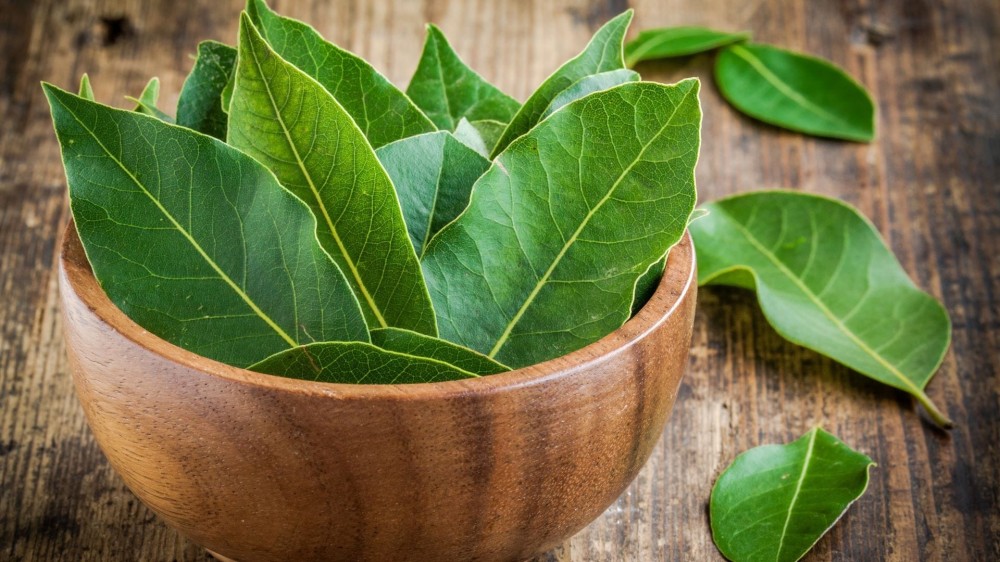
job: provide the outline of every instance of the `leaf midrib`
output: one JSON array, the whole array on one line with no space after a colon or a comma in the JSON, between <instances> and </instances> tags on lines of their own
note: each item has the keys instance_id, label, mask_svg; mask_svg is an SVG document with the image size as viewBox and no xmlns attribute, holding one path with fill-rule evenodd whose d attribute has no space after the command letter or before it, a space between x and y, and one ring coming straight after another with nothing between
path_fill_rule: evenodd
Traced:
<instances>
[{"instance_id":1,"label":"leaf midrib","mask_svg":"<svg viewBox=\"0 0 1000 562\"><path fill-rule=\"evenodd\" d=\"M794 509L799 497L812 457L815 443L818 433L818 429L813 429L810 438L801 471L791 500L786 514L786 518L780 535L775 557L776 562L781 561L781 555L788 529Z\"/></svg>"},{"instance_id":2,"label":"leaf midrib","mask_svg":"<svg viewBox=\"0 0 1000 562\"><path fill-rule=\"evenodd\" d=\"M695 88L691 87L678 102L669 117L665 120L664 124L650 139L642 148L633 160L622 172L598 203L585 216L578 227L564 244L562 248L509 323L487 356L493 359L508 339L514 327L520 320L546 283L569 249L576 241L578 237L603 205L609 200L623 180L637 163L641 161L643 156L648 149L672 123L675 116Z\"/></svg>"},{"instance_id":3,"label":"leaf midrib","mask_svg":"<svg viewBox=\"0 0 1000 562\"><path fill-rule=\"evenodd\" d=\"M297 147L291 137L290 132L279 109L268 80L265 76L264 71L255 48L249 48L253 58L273 111L285 137L287 143L294 155L298 166L306 180L334 240L367 304L375 316L381 327L388 327L386 320L368 290L365 283L362 279L356 265L347 250L316 186L300 155Z\"/></svg>"},{"instance_id":4,"label":"leaf midrib","mask_svg":"<svg viewBox=\"0 0 1000 562\"><path fill-rule=\"evenodd\" d=\"M177 231L181 233L223 281L227 283L231 288L251 309L258 316L284 340L291 348L299 345L297 341L290 337L278 324L259 308L252 298L235 283L204 250L191 234L186 231L181 225L169 212L146 188L139 180L110 150L100 139L97 134L84 123L71 108L60 102L63 107L68 111L82 128L88 132L95 141L104 151L151 201L171 223Z\"/></svg>"},{"instance_id":5,"label":"leaf midrib","mask_svg":"<svg viewBox=\"0 0 1000 562\"><path fill-rule=\"evenodd\" d=\"M805 98L764 65L762 61L741 45L734 45L728 48L732 53L745 61L767 81L782 93L807 110L842 127L853 129L850 123L845 121L837 115L829 112Z\"/></svg>"},{"instance_id":6,"label":"leaf midrib","mask_svg":"<svg viewBox=\"0 0 1000 562\"><path fill-rule=\"evenodd\" d=\"M840 320L808 287L771 252L745 227L735 219L731 218L732 223L744 236L751 245L763 255L801 291L833 324L864 352L874 359L905 386L912 393L923 401L929 401L924 392L877 352L869 346L844 324Z\"/></svg>"}]
</instances>

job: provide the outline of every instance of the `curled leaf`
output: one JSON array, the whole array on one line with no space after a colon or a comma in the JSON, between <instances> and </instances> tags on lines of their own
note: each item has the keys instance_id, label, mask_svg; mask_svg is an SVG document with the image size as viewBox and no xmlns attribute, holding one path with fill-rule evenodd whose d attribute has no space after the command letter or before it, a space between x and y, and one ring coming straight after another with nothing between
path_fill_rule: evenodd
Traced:
<instances>
[{"instance_id":1,"label":"curled leaf","mask_svg":"<svg viewBox=\"0 0 1000 562\"><path fill-rule=\"evenodd\" d=\"M697 250L700 285L719 284L755 289L764 315L779 334L793 342L822 353L874 379L914 395L939 425L950 426L947 416L934 405L923 389L940 365L949 345L951 330L949 316L938 301L915 286L871 224L853 208L841 202L813 195L786 191L768 191L735 196L704 205L711 214L689 225Z\"/></svg>"}]
</instances>

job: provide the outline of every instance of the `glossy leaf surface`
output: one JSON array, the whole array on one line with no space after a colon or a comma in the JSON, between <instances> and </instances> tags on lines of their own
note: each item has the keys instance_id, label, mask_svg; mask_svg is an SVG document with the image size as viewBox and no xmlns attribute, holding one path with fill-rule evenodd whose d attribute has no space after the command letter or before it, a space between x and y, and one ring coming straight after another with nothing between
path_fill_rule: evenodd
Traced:
<instances>
[{"instance_id":1,"label":"glossy leaf surface","mask_svg":"<svg viewBox=\"0 0 1000 562\"><path fill-rule=\"evenodd\" d=\"M507 126L493 150L490 158L494 158L514 140L527 132L536 125L551 102L563 91L581 79L594 74L624 68L623 47L624 37L633 14L630 9L612 19L599 29L582 52L564 64L543 82L522 106Z\"/></svg>"},{"instance_id":2,"label":"glossy leaf surface","mask_svg":"<svg viewBox=\"0 0 1000 562\"><path fill-rule=\"evenodd\" d=\"M447 131L439 131L406 138L379 148L377 155L391 178L400 199L409 236L417 255L421 255L429 240L444 226L456 218L468 205L470 192L475 182L488 168L490 164L486 158L458 140Z\"/></svg>"},{"instance_id":3,"label":"glossy leaf surface","mask_svg":"<svg viewBox=\"0 0 1000 562\"><path fill-rule=\"evenodd\" d=\"M477 120L479 121L469 122L471 126L477 130L482 138L485 146L489 148L485 155L489 157L493 149L498 143L507 125L508 124L492 120Z\"/></svg>"},{"instance_id":4,"label":"glossy leaf surface","mask_svg":"<svg viewBox=\"0 0 1000 562\"><path fill-rule=\"evenodd\" d=\"M793 562L800 559L840 518L852 503L864 493L868 484L870 467L875 465L869 457L852 449L821 428L814 428L796 441L785 445L767 445L754 448L739 455L717 480L711 495L710 510L713 539L724 556L735 562Z\"/></svg>"},{"instance_id":5,"label":"glossy leaf surface","mask_svg":"<svg viewBox=\"0 0 1000 562\"><path fill-rule=\"evenodd\" d=\"M445 362L466 371L479 375L488 375L510 370L509 368L477 352L450 342L415 332L394 328L372 330L371 334L372 344L387 350L419 357L423 357Z\"/></svg>"},{"instance_id":6,"label":"glossy leaf surface","mask_svg":"<svg viewBox=\"0 0 1000 562\"><path fill-rule=\"evenodd\" d=\"M794 192L772 191L735 196L705 205L710 214L690 225L697 250L700 285L721 284L756 289L761 308L771 325L785 338L830 357L874 379L914 395L940 425L949 425L947 418L922 391L939 366L949 345L951 328L947 313L938 301L915 286L871 224L853 208L836 200Z\"/></svg>"},{"instance_id":7,"label":"glossy leaf surface","mask_svg":"<svg viewBox=\"0 0 1000 562\"><path fill-rule=\"evenodd\" d=\"M371 328L393 326L436 335L434 315L416 255L411 244L393 185L364 136L346 112L320 84L274 54L244 14L240 25L239 59L229 117L228 141L272 170L285 187L308 204L317 218L319 241L342 269L356 294Z\"/></svg>"},{"instance_id":8,"label":"glossy leaf surface","mask_svg":"<svg viewBox=\"0 0 1000 562\"><path fill-rule=\"evenodd\" d=\"M154 77L150 79L138 98L126 97L130 100L136 103L135 111L154 117L168 123L173 123L174 119L158 108L158 101L160 89L159 79Z\"/></svg>"},{"instance_id":9,"label":"glossy leaf surface","mask_svg":"<svg viewBox=\"0 0 1000 562\"><path fill-rule=\"evenodd\" d=\"M470 121L483 120L493 120L508 123L520 107L520 103L491 84L464 63L453 50L441 30L433 25L428 25L426 38L420 61L405 93L440 129L454 131L460 119L465 118Z\"/></svg>"},{"instance_id":10,"label":"glossy leaf surface","mask_svg":"<svg viewBox=\"0 0 1000 562\"><path fill-rule=\"evenodd\" d=\"M557 111L501 154L474 187L468 209L431 239L422 261L443 338L482 352L516 369L576 350L618 328L629 316L636 280L680 239L695 201L694 169L699 147L700 112L697 80L688 80L672 86L649 83L631 83L587 96Z\"/></svg>"},{"instance_id":11,"label":"glossy leaf surface","mask_svg":"<svg viewBox=\"0 0 1000 562\"><path fill-rule=\"evenodd\" d=\"M237 366L247 366L284 349L317 340L368 340L367 329L360 309L344 277L316 240L314 219L306 206L280 186L272 174L246 155L212 138L143 115L96 104L45 84L63 156L74 220L95 275L113 303L132 319L154 334L196 353Z\"/></svg>"},{"instance_id":12,"label":"glossy leaf surface","mask_svg":"<svg viewBox=\"0 0 1000 562\"><path fill-rule=\"evenodd\" d=\"M636 82L640 80L640 75L632 70L620 69L596 74L581 79L557 95L542 114L543 119L567 104L594 92L606 89L629 82Z\"/></svg>"},{"instance_id":13,"label":"glossy leaf surface","mask_svg":"<svg viewBox=\"0 0 1000 562\"><path fill-rule=\"evenodd\" d=\"M276 14L261 0L248 0L247 10L254 24L279 56L322 84L355 121L373 147L377 148L387 143L414 135L437 130L434 125L409 98L363 59L326 41L315 29L299 21Z\"/></svg>"},{"instance_id":14,"label":"glossy leaf surface","mask_svg":"<svg viewBox=\"0 0 1000 562\"><path fill-rule=\"evenodd\" d=\"M747 32L735 33L724 32L703 27L684 26L642 30L637 37L625 44L625 57L626 65L631 67L640 62L644 61L693 55L731 44L749 40L751 34Z\"/></svg>"},{"instance_id":15,"label":"glossy leaf surface","mask_svg":"<svg viewBox=\"0 0 1000 562\"><path fill-rule=\"evenodd\" d=\"M861 85L839 68L825 60L767 45L755 44L731 45L719 53L715 69L716 82L723 96L737 109L759 120L781 127L817 136L867 142L875 137L874 105L870 95Z\"/></svg>"},{"instance_id":16,"label":"glossy leaf surface","mask_svg":"<svg viewBox=\"0 0 1000 562\"><path fill-rule=\"evenodd\" d=\"M359 342L322 342L303 346L279 353L250 367L254 371L293 378L326 382L360 384L402 384L436 382L474 378L479 376L440 360L387 350L369 343Z\"/></svg>"},{"instance_id":17,"label":"glossy leaf surface","mask_svg":"<svg viewBox=\"0 0 1000 562\"><path fill-rule=\"evenodd\" d=\"M226 140L227 116L222 104L222 92L233 76L237 53L234 47L213 41L203 41L198 46L198 53L192 70L185 81L180 94L176 113L177 124L187 127L222 140Z\"/></svg>"}]
</instances>

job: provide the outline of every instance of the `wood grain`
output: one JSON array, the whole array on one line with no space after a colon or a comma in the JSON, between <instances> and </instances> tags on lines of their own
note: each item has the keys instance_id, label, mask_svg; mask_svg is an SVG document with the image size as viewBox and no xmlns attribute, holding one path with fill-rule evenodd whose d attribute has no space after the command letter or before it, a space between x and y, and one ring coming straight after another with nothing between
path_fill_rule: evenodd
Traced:
<instances>
[{"instance_id":1,"label":"wood grain","mask_svg":"<svg viewBox=\"0 0 1000 562\"><path fill-rule=\"evenodd\" d=\"M759 124L730 111L711 84L711 55L639 67L645 78L669 81L692 75L703 77L704 139L698 177L702 201L761 187L789 187L843 198L872 218L917 284L942 299L954 322L953 349L927 391L957 423L949 434L932 429L904 394L877 385L815 354L786 343L769 328L748 293L714 288L701 292L690 365L670 421L657 449L635 482L600 519L544 558L548 561L716 560L705 509L713 480L738 452L757 444L789 441L818 423L878 461L869 490L807 558L811 560L1000 560L1000 372L1000 86L1000 5L994 0L844 0L825 2L774 0L510 1L406 0L367 2L275 1L277 9L315 24L326 36L366 57L398 84L405 84L418 58L424 21L438 22L461 55L488 78L522 100L556 66L579 50L595 27L628 4L637 9L634 28L686 24L753 30L756 39L828 57L860 79L877 99L879 136L870 146L812 139ZM82 72L90 72L98 99L123 106L155 71L163 82L162 106L173 107L197 41L208 37L233 42L240 1L0 0L0 560L205 560L206 554L165 526L126 489L95 444L73 392L60 331L55 264L57 237L67 218L63 175L39 80L74 87Z\"/></svg>"},{"instance_id":2,"label":"wood grain","mask_svg":"<svg viewBox=\"0 0 1000 562\"><path fill-rule=\"evenodd\" d=\"M675 400L688 358L697 291L693 245L687 236L672 250L660 285L647 304L622 327L591 345L550 361L486 377L427 384L395 385L332 384L270 376L225 365L169 344L140 327L112 304L93 276L74 226L67 227L59 276L67 352L77 394L98 444L131 490L174 529L227 560L258 562L283 560L355 562L469 560L520 561L543 553L567 539L603 512L635 478L655 446Z\"/></svg>"}]
</instances>

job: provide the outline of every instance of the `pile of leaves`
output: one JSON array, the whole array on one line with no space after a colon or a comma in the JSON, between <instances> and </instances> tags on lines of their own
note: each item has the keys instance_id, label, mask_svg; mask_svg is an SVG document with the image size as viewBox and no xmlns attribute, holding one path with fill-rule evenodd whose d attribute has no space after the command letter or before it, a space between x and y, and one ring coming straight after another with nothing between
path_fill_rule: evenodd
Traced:
<instances>
[{"instance_id":1,"label":"pile of leaves","mask_svg":"<svg viewBox=\"0 0 1000 562\"><path fill-rule=\"evenodd\" d=\"M694 168L698 156L701 117L696 79L668 85L640 81L623 67L623 43L631 11L604 25L580 55L565 64L522 105L464 65L438 29L430 26L419 66L405 94L360 58L328 42L306 24L274 14L262 1L251 1L242 16L237 48L205 42L180 97L175 121L156 107L157 81L136 100L138 112L120 111L46 85L67 174L74 220L95 275L113 302L144 328L180 346L213 359L267 373L332 382L369 383L431 382L480 376L533 364L577 350L619 328L655 286L668 251L682 237L695 204ZM617 87L605 78L613 69L626 73Z\"/></svg>"},{"instance_id":2,"label":"pile of leaves","mask_svg":"<svg viewBox=\"0 0 1000 562\"><path fill-rule=\"evenodd\" d=\"M577 350L617 329L647 301L659 282L668 253L689 227L696 244L700 284L723 284L756 291L765 316L780 334L888 385L912 394L941 426L951 423L922 391L944 358L950 339L950 322L941 304L913 284L869 221L843 202L792 191L753 192L713 202L696 211L694 172L700 144L699 81L690 79L669 86L645 81L628 67L642 61L718 50L715 79L732 106L762 121L809 134L855 141L874 139L874 105L864 88L827 61L749 41L749 35L698 28L649 29L625 45L631 10L604 24L581 53L561 66L521 104L465 65L439 29L430 25L418 67L404 92L362 59L325 40L307 24L275 14L262 0L250 0L241 17L237 47L203 41L173 117L157 107L159 84L154 77L129 111L97 103L85 75L78 96L45 83L67 176L73 219L95 276L114 304L148 331L203 356L264 373L341 383L421 383L477 377L534 364ZM713 533L722 553L734 560L794 560L803 555L865 489L871 460L816 427L794 444L756 448L737 459L718 481L711 502ZM747 498L768 496L747 509Z\"/></svg>"}]
</instances>

